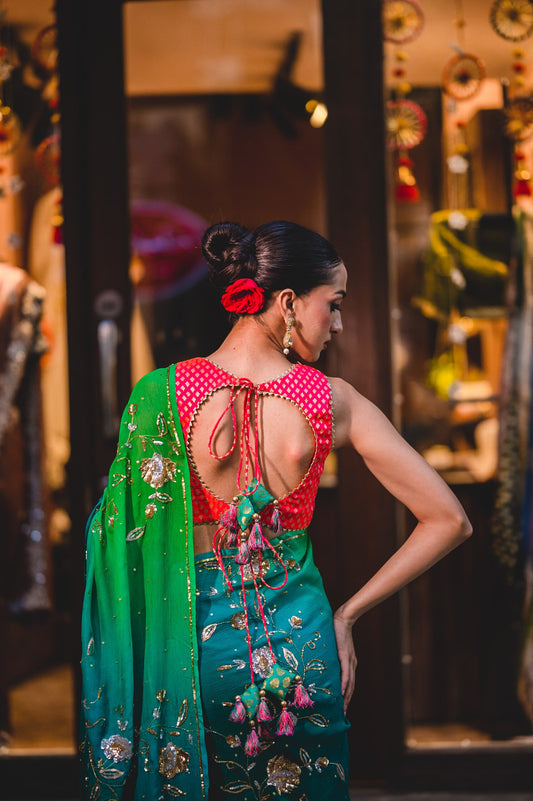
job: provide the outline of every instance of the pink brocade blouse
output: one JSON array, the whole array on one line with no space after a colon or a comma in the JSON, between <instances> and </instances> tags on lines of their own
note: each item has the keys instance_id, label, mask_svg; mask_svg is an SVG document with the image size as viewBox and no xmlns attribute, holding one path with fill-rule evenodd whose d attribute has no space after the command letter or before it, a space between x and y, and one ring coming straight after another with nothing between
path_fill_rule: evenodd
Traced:
<instances>
[{"instance_id":1,"label":"pink brocade blouse","mask_svg":"<svg viewBox=\"0 0 533 801\"><path fill-rule=\"evenodd\" d=\"M331 389L327 378L318 369L297 363L283 375L254 387L258 394L278 396L295 404L304 415L311 427L315 440L314 454L306 472L296 488L277 501L283 530L300 530L308 527L312 517L319 480L325 460L333 445L333 422ZM198 357L176 364L175 382L177 405L184 434L191 476L191 489L194 525L217 521L228 508L228 503L214 494L201 480L192 456L190 445L191 432L195 417L203 402L218 389L240 387L240 379L206 359ZM271 515L271 505L261 515L261 521L267 525Z\"/></svg>"}]
</instances>

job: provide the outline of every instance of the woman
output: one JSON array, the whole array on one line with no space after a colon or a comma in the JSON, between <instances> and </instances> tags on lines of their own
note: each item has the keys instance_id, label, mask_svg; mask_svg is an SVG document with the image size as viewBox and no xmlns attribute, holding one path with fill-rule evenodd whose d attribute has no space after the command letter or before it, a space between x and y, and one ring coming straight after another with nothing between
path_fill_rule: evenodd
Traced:
<instances>
[{"instance_id":1,"label":"woman","mask_svg":"<svg viewBox=\"0 0 533 801\"><path fill-rule=\"evenodd\" d=\"M234 326L216 352L149 374L136 385L122 420L120 442L107 490L88 523L87 584L83 620L83 657L82 752L84 764L84 797L152 799L180 797L264 801L273 798L341 801L348 799L346 710L353 692L356 662L351 629L360 616L435 563L470 534L470 525L455 495L374 406L341 379L329 379L308 364L316 361L332 336L342 332L341 305L346 293L347 270L331 245L322 236L292 223L273 221L251 232L231 222L213 226L205 232L202 248ZM334 444L354 446L383 485L413 512L419 522L412 534L380 570L332 615L306 534L324 461Z\"/></svg>"}]
</instances>

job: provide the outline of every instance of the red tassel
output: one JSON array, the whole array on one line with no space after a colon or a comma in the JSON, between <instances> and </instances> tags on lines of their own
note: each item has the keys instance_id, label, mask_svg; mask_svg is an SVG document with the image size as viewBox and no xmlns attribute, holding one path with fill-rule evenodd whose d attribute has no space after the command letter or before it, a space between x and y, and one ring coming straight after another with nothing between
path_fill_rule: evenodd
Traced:
<instances>
[{"instance_id":1,"label":"red tassel","mask_svg":"<svg viewBox=\"0 0 533 801\"><path fill-rule=\"evenodd\" d=\"M280 512L277 504L275 504L272 513L270 524L270 528L274 535L278 535L282 533L282 529Z\"/></svg>"},{"instance_id":2,"label":"red tassel","mask_svg":"<svg viewBox=\"0 0 533 801\"><path fill-rule=\"evenodd\" d=\"M277 735L290 736L294 734L294 718L288 710L286 706L286 702L282 701L282 711L279 718L277 727L276 732Z\"/></svg>"},{"instance_id":3,"label":"red tassel","mask_svg":"<svg viewBox=\"0 0 533 801\"><path fill-rule=\"evenodd\" d=\"M240 696L236 696L235 704L229 716L229 720L235 723L242 723L246 718L246 710Z\"/></svg>"},{"instance_id":4,"label":"red tassel","mask_svg":"<svg viewBox=\"0 0 533 801\"><path fill-rule=\"evenodd\" d=\"M396 200L399 202L418 202L420 198L420 193L418 188L416 185L398 184L395 191Z\"/></svg>"},{"instance_id":5,"label":"red tassel","mask_svg":"<svg viewBox=\"0 0 533 801\"><path fill-rule=\"evenodd\" d=\"M308 693L301 680L300 680L297 685L294 692L294 699L292 703L292 707L300 708L313 707L313 702L310 697Z\"/></svg>"},{"instance_id":6,"label":"red tassel","mask_svg":"<svg viewBox=\"0 0 533 801\"><path fill-rule=\"evenodd\" d=\"M253 525L251 531L248 541L248 546L250 550L263 550L263 535L260 523L257 520Z\"/></svg>"},{"instance_id":7,"label":"red tassel","mask_svg":"<svg viewBox=\"0 0 533 801\"><path fill-rule=\"evenodd\" d=\"M248 564L250 560L249 550L245 539L243 538L240 543L238 552L234 559L237 564L242 565Z\"/></svg>"},{"instance_id":8,"label":"red tassel","mask_svg":"<svg viewBox=\"0 0 533 801\"><path fill-rule=\"evenodd\" d=\"M270 722L273 718L270 708L266 699L264 695L262 695L256 715L257 721L262 722Z\"/></svg>"},{"instance_id":9,"label":"red tassel","mask_svg":"<svg viewBox=\"0 0 533 801\"><path fill-rule=\"evenodd\" d=\"M245 753L249 756L255 756L259 753L260 749L260 742L258 736L253 725L246 741L244 748Z\"/></svg>"},{"instance_id":10,"label":"red tassel","mask_svg":"<svg viewBox=\"0 0 533 801\"><path fill-rule=\"evenodd\" d=\"M531 196L532 192L530 184L528 180L521 179L516 181L514 186L513 193L514 197L523 196Z\"/></svg>"}]
</instances>

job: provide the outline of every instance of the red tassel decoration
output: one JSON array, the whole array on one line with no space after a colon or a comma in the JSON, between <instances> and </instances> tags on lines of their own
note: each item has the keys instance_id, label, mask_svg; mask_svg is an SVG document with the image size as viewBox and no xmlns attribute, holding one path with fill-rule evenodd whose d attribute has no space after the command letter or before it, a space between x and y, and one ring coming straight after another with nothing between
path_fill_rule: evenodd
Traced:
<instances>
[{"instance_id":1,"label":"red tassel decoration","mask_svg":"<svg viewBox=\"0 0 533 801\"><path fill-rule=\"evenodd\" d=\"M514 197L525 196L531 196L532 192L530 184L528 180L523 179L516 181L514 186L513 193Z\"/></svg>"},{"instance_id":2,"label":"red tassel decoration","mask_svg":"<svg viewBox=\"0 0 533 801\"><path fill-rule=\"evenodd\" d=\"M234 559L237 564L242 565L248 564L250 560L250 557L246 539L242 536L240 543L238 552Z\"/></svg>"},{"instance_id":3,"label":"red tassel decoration","mask_svg":"<svg viewBox=\"0 0 533 801\"><path fill-rule=\"evenodd\" d=\"M261 689L260 694L261 698L257 712L256 717L257 721L262 723L271 721L273 718L271 711L265 696L265 691Z\"/></svg>"},{"instance_id":4,"label":"red tassel decoration","mask_svg":"<svg viewBox=\"0 0 533 801\"><path fill-rule=\"evenodd\" d=\"M519 197L524 196L528 197L532 195L531 184L531 174L527 168L525 154L521 151L517 150L514 154L515 163L516 165L514 174L515 182L514 180L513 193L514 197Z\"/></svg>"},{"instance_id":5,"label":"red tassel decoration","mask_svg":"<svg viewBox=\"0 0 533 801\"><path fill-rule=\"evenodd\" d=\"M417 202L420 198L420 194L413 171L414 164L412 160L406 155L399 154L396 162L397 172L396 178L395 197L398 202Z\"/></svg>"},{"instance_id":6,"label":"red tassel decoration","mask_svg":"<svg viewBox=\"0 0 533 801\"><path fill-rule=\"evenodd\" d=\"M252 728L248 737L245 744L244 749L245 753L249 756L255 756L259 753L260 749L260 742L257 733L252 723Z\"/></svg>"},{"instance_id":7,"label":"red tassel decoration","mask_svg":"<svg viewBox=\"0 0 533 801\"><path fill-rule=\"evenodd\" d=\"M287 706L285 701L282 701L282 711L279 718L276 733L278 735L286 736L290 736L294 734L294 719L290 712L288 711Z\"/></svg>"},{"instance_id":8,"label":"red tassel decoration","mask_svg":"<svg viewBox=\"0 0 533 801\"><path fill-rule=\"evenodd\" d=\"M279 508L277 502L275 501L274 506L272 513L270 524L270 528L274 535L278 535L282 533L281 518Z\"/></svg>"},{"instance_id":9,"label":"red tassel decoration","mask_svg":"<svg viewBox=\"0 0 533 801\"><path fill-rule=\"evenodd\" d=\"M396 186L395 195L397 202L418 202L420 198L420 193L417 185L411 186L403 184L399 184Z\"/></svg>"},{"instance_id":10,"label":"red tassel decoration","mask_svg":"<svg viewBox=\"0 0 533 801\"><path fill-rule=\"evenodd\" d=\"M248 541L248 548L251 550L263 550L263 535L260 523L256 520L253 525L251 531Z\"/></svg>"},{"instance_id":11,"label":"red tassel decoration","mask_svg":"<svg viewBox=\"0 0 533 801\"><path fill-rule=\"evenodd\" d=\"M313 702L310 697L300 678L294 692L294 698L292 704L293 707L300 708L308 708L313 707Z\"/></svg>"},{"instance_id":12,"label":"red tassel decoration","mask_svg":"<svg viewBox=\"0 0 533 801\"><path fill-rule=\"evenodd\" d=\"M229 720L235 723L242 723L246 718L246 710L240 696L236 696L235 704L229 716Z\"/></svg>"}]
</instances>

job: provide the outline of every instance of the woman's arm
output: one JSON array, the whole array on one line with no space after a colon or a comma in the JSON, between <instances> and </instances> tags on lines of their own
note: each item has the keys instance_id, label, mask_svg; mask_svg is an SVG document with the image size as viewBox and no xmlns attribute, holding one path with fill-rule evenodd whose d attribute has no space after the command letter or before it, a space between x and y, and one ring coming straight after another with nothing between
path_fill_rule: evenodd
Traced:
<instances>
[{"instance_id":1,"label":"woman's arm","mask_svg":"<svg viewBox=\"0 0 533 801\"><path fill-rule=\"evenodd\" d=\"M447 485L419 454L405 441L381 411L342 379L331 379L335 414L337 447L350 443L362 456L367 466L385 488L389 491L415 515L417 524L410 536L373 576L335 612L335 626L341 666L344 698L347 705L353 691L355 660L351 638L351 628L358 618L429 568L467 538L472 532L471 526L460 503Z\"/></svg>"}]
</instances>

